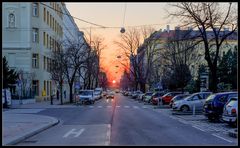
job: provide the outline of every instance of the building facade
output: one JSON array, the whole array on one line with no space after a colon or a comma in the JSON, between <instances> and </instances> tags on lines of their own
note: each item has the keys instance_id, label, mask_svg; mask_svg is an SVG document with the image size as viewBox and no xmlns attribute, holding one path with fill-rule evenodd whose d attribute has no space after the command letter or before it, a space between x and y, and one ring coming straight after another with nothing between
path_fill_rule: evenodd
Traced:
<instances>
[{"instance_id":1,"label":"building facade","mask_svg":"<svg viewBox=\"0 0 240 148\"><path fill-rule=\"evenodd\" d=\"M2 30L3 31L2 46L3 56L5 56L9 64L10 68L14 69L20 73L19 77L20 83L16 86L16 90L20 90L23 94L20 95L24 97L30 95L35 97L36 101L41 101L50 99L50 95L54 92L54 88L56 88L56 84L52 82L50 73L52 60L51 59L51 51L56 49L59 42L63 40L65 36L69 38L74 38L78 37L78 33L74 30L79 30L73 19L62 14L68 12L64 3L60 2L4 2L2 10L2 23L3 21ZM67 26L72 26L74 29L67 31Z\"/></svg>"}]
</instances>

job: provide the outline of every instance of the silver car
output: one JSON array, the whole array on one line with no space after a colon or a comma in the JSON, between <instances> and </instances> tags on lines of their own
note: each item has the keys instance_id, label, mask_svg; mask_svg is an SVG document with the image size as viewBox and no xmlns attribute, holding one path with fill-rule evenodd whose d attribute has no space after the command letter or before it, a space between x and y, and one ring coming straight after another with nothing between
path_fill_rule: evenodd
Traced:
<instances>
[{"instance_id":1,"label":"silver car","mask_svg":"<svg viewBox=\"0 0 240 148\"><path fill-rule=\"evenodd\" d=\"M195 93L187 97L182 100L179 100L173 103L172 108L173 110L177 110L185 112L188 111L193 110L194 106L195 108L195 110L202 110L204 103L207 97L211 94L213 93L209 92L198 92L200 93Z\"/></svg>"},{"instance_id":2,"label":"silver car","mask_svg":"<svg viewBox=\"0 0 240 148\"><path fill-rule=\"evenodd\" d=\"M238 110L238 101L237 97L234 97L232 98L228 101L224 107L222 118L223 120L224 121L230 124L231 125L237 126L237 118L238 114L237 116Z\"/></svg>"}]
</instances>

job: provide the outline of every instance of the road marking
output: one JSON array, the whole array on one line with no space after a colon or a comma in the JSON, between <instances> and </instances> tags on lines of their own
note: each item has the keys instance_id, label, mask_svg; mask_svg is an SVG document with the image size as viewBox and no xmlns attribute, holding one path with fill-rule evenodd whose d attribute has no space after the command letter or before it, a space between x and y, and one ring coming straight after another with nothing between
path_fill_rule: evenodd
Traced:
<instances>
[{"instance_id":1,"label":"road marking","mask_svg":"<svg viewBox=\"0 0 240 148\"><path fill-rule=\"evenodd\" d=\"M115 106L119 108L121 106Z\"/></svg>"},{"instance_id":2,"label":"road marking","mask_svg":"<svg viewBox=\"0 0 240 148\"><path fill-rule=\"evenodd\" d=\"M95 106L90 106L88 107L93 108Z\"/></svg>"},{"instance_id":3,"label":"road marking","mask_svg":"<svg viewBox=\"0 0 240 148\"><path fill-rule=\"evenodd\" d=\"M206 131L202 129L197 126L193 125L195 126L191 126L193 127L200 130L204 132L206 132Z\"/></svg>"},{"instance_id":4,"label":"road marking","mask_svg":"<svg viewBox=\"0 0 240 148\"><path fill-rule=\"evenodd\" d=\"M98 106L98 108L102 108L102 106Z\"/></svg>"},{"instance_id":5,"label":"road marking","mask_svg":"<svg viewBox=\"0 0 240 148\"><path fill-rule=\"evenodd\" d=\"M140 107L136 106L133 106L134 109L135 107L135 109Z\"/></svg>"},{"instance_id":6,"label":"road marking","mask_svg":"<svg viewBox=\"0 0 240 148\"><path fill-rule=\"evenodd\" d=\"M73 129L66 133L63 137L64 138L68 137L70 134L75 134L74 138L75 137L77 137L81 135L85 129L83 128L78 131L74 131L77 129Z\"/></svg>"},{"instance_id":7,"label":"road marking","mask_svg":"<svg viewBox=\"0 0 240 148\"><path fill-rule=\"evenodd\" d=\"M107 106L109 108L113 106Z\"/></svg>"},{"instance_id":8,"label":"road marking","mask_svg":"<svg viewBox=\"0 0 240 148\"><path fill-rule=\"evenodd\" d=\"M124 106L125 108L129 108L129 106Z\"/></svg>"},{"instance_id":9,"label":"road marking","mask_svg":"<svg viewBox=\"0 0 240 148\"><path fill-rule=\"evenodd\" d=\"M214 134L211 134L214 136L224 140L228 142L232 143L232 141L224 138L218 135Z\"/></svg>"},{"instance_id":10,"label":"road marking","mask_svg":"<svg viewBox=\"0 0 240 148\"><path fill-rule=\"evenodd\" d=\"M179 122L186 124L187 124L189 123L181 119L178 119Z\"/></svg>"},{"instance_id":11,"label":"road marking","mask_svg":"<svg viewBox=\"0 0 240 148\"><path fill-rule=\"evenodd\" d=\"M148 108L146 106L142 106L142 108Z\"/></svg>"},{"instance_id":12,"label":"road marking","mask_svg":"<svg viewBox=\"0 0 240 148\"><path fill-rule=\"evenodd\" d=\"M111 133L111 126L112 125L108 124L108 129L106 137L105 145L110 145L110 139L111 135L110 137Z\"/></svg>"}]
</instances>

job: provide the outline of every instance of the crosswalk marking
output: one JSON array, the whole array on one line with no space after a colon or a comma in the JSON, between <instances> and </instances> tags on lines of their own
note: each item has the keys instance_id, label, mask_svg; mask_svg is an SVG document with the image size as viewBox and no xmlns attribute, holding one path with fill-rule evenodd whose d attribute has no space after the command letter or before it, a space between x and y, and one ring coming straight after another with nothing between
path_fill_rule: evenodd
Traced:
<instances>
[{"instance_id":1,"label":"crosswalk marking","mask_svg":"<svg viewBox=\"0 0 240 148\"><path fill-rule=\"evenodd\" d=\"M148 108L146 106L142 106L142 108Z\"/></svg>"},{"instance_id":2,"label":"crosswalk marking","mask_svg":"<svg viewBox=\"0 0 240 148\"><path fill-rule=\"evenodd\" d=\"M102 106L98 106L98 108L102 108Z\"/></svg>"},{"instance_id":3,"label":"crosswalk marking","mask_svg":"<svg viewBox=\"0 0 240 148\"><path fill-rule=\"evenodd\" d=\"M136 106L133 106L134 109L135 107L135 109L140 107Z\"/></svg>"},{"instance_id":4,"label":"crosswalk marking","mask_svg":"<svg viewBox=\"0 0 240 148\"><path fill-rule=\"evenodd\" d=\"M95 106L90 106L88 107L93 108Z\"/></svg>"},{"instance_id":5,"label":"crosswalk marking","mask_svg":"<svg viewBox=\"0 0 240 148\"><path fill-rule=\"evenodd\" d=\"M121 106L115 106L119 108Z\"/></svg>"},{"instance_id":6,"label":"crosswalk marking","mask_svg":"<svg viewBox=\"0 0 240 148\"><path fill-rule=\"evenodd\" d=\"M107 106L109 108L113 106Z\"/></svg>"},{"instance_id":7,"label":"crosswalk marking","mask_svg":"<svg viewBox=\"0 0 240 148\"><path fill-rule=\"evenodd\" d=\"M124 106L125 108L129 108L129 106Z\"/></svg>"}]
</instances>

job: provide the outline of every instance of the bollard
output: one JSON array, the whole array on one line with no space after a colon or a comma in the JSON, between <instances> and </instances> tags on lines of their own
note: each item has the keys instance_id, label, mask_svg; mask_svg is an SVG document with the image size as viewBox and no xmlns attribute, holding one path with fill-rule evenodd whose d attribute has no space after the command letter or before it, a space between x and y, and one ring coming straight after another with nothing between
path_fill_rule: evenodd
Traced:
<instances>
[{"instance_id":1,"label":"bollard","mask_svg":"<svg viewBox=\"0 0 240 148\"><path fill-rule=\"evenodd\" d=\"M53 105L53 95L51 95L51 105Z\"/></svg>"},{"instance_id":2,"label":"bollard","mask_svg":"<svg viewBox=\"0 0 240 148\"><path fill-rule=\"evenodd\" d=\"M193 110L193 116L195 116L195 105L194 103Z\"/></svg>"}]
</instances>

